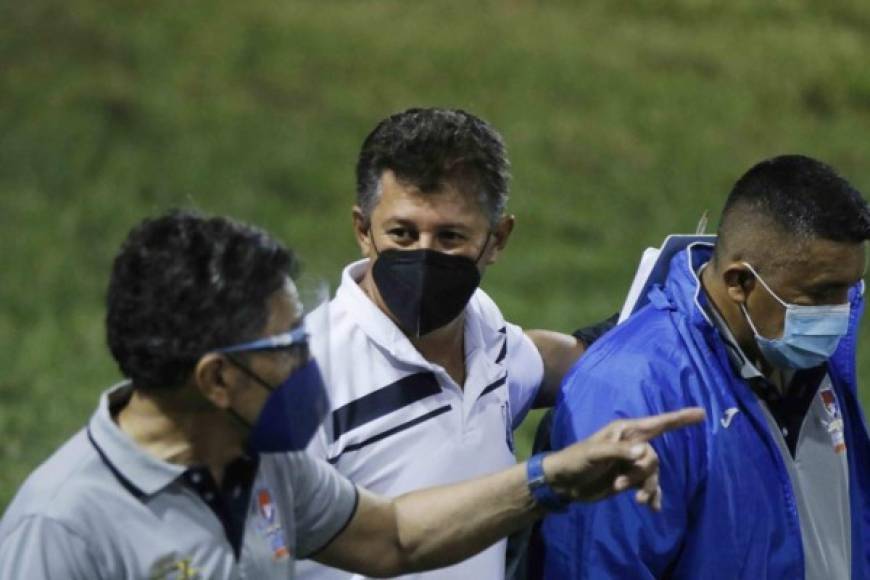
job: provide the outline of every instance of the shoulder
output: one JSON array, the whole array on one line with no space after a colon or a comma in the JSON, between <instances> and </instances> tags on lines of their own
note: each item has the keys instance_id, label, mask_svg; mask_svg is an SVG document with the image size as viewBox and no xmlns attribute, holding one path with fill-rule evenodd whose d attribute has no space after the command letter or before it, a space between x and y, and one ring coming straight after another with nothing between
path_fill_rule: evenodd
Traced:
<instances>
[{"instance_id":1,"label":"shoulder","mask_svg":"<svg viewBox=\"0 0 870 580\"><path fill-rule=\"evenodd\" d=\"M89 534L88 527L95 513L99 511L106 491L106 483L115 483L106 479L112 477L89 442L84 429L70 439L32 473L21 486L3 518L3 533L24 522L51 521L86 538Z\"/></svg>"},{"instance_id":2,"label":"shoulder","mask_svg":"<svg viewBox=\"0 0 870 580\"><path fill-rule=\"evenodd\" d=\"M565 377L556 407L556 424L563 428L572 423L575 430L585 425L590 433L614 418L644 416L681 408L692 403L695 389L693 385L698 379L693 360L683 345L683 339L668 312L646 308L596 342L580 359Z\"/></svg>"},{"instance_id":3,"label":"shoulder","mask_svg":"<svg viewBox=\"0 0 870 580\"><path fill-rule=\"evenodd\" d=\"M505 320L499 308L491 297L479 287L472 296L466 308L466 314L477 319L483 324L489 327L493 330L497 331L505 326Z\"/></svg>"},{"instance_id":4,"label":"shoulder","mask_svg":"<svg viewBox=\"0 0 870 580\"><path fill-rule=\"evenodd\" d=\"M666 374L679 369L689 364L690 358L683 347L683 338L672 317L672 313L649 307L643 309L624 323L619 325L593 344L584 354L570 372L566 379L566 383L581 377L598 376L600 380L615 376L619 377L627 375L637 378L649 375Z\"/></svg>"},{"instance_id":5,"label":"shoulder","mask_svg":"<svg viewBox=\"0 0 870 580\"><path fill-rule=\"evenodd\" d=\"M311 489L315 489L325 481L336 479L346 479L333 466L323 459L312 455L305 451L261 455L261 461L272 468L280 471L295 493L299 493Z\"/></svg>"}]
</instances>

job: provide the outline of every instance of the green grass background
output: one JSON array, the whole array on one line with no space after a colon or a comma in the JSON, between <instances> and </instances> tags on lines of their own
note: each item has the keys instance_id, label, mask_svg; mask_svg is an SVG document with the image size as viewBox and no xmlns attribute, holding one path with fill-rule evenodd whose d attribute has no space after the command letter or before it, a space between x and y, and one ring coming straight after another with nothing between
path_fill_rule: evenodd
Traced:
<instances>
[{"instance_id":1,"label":"green grass background","mask_svg":"<svg viewBox=\"0 0 870 580\"><path fill-rule=\"evenodd\" d=\"M831 162L863 190L870 190L867 138L870 133L870 4L860 0L750 1L657 0L460 2L342 1L300 2L42 0L0 4L0 246L3 266L0 305L0 510L28 472L88 419L100 391L119 377L104 345L102 302L112 256L128 229L145 215L177 206L233 215L271 229L304 256L308 271L337 281L341 266L358 255L350 230L354 162L361 140L381 117L410 106L450 106L471 109L500 128L509 146L515 177L509 207L518 223L505 259L489 271L484 284L509 318L523 325L568 331L612 313L621 303L642 249L674 231L691 231L703 210L716 215L732 182L755 161L784 152L803 152ZM870 351L861 347L861 376L869 376ZM533 429L534 417L523 426L522 443Z\"/></svg>"}]
</instances>

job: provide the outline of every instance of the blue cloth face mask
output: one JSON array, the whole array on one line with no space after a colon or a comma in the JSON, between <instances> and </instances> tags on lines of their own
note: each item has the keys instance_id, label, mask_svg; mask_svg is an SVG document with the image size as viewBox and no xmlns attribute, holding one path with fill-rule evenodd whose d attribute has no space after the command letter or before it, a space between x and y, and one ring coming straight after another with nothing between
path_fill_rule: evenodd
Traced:
<instances>
[{"instance_id":1,"label":"blue cloth face mask","mask_svg":"<svg viewBox=\"0 0 870 580\"><path fill-rule=\"evenodd\" d=\"M787 303L778 296L757 273L751 265L743 262L759 282L786 310L783 332L781 338L771 339L760 335L744 304L740 306L754 334L756 342L763 356L769 363L778 368L805 369L822 365L834 354L841 339L848 331L851 307L849 303L834 305L806 306Z\"/></svg>"},{"instance_id":2,"label":"blue cloth face mask","mask_svg":"<svg viewBox=\"0 0 870 580\"><path fill-rule=\"evenodd\" d=\"M316 360L308 358L307 345L307 335L302 327L286 333L215 351L224 354L247 351L296 348L304 350L305 363L290 373L284 381L273 387L232 357L227 358L270 393L254 424L250 425L236 413L231 411L237 418L251 428L248 443L249 450L253 452L268 453L305 450L329 410L329 398Z\"/></svg>"}]
</instances>

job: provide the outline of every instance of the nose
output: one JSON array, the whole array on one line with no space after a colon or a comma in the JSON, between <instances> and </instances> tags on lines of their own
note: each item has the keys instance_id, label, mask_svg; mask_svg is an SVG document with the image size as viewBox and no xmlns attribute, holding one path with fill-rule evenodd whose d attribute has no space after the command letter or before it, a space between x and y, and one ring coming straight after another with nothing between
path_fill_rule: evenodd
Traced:
<instances>
[{"instance_id":1,"label":"nose","mask_svg":"<svg viewBox=\"0 0 870 580\"><path fill-rule=\"evenodd\" d=\"M418 239L417 244L417 249L421 249L436 250L436 237L434 234L426 232L421 232Z\"/></svg>"}]
</instances>

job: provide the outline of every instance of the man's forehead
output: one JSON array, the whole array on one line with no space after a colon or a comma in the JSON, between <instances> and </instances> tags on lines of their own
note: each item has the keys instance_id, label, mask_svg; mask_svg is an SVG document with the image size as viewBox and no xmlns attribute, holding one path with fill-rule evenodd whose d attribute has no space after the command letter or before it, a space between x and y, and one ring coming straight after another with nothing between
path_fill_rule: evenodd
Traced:
<instances>
[{"instance_id":1,"label":"man's forehead","mask_svg":"<svg viewBox=\"0 0 870 580\"><path fill-rule=\"evenodd\" d=\"M462 180L446 180L435 190L425 192L412 183L398 179L392 171L387 170L382 175L379 186L379 197L373 213L383 220L393 219L414 221L418 219L423 219L452 222L470 225L487 221L487 216L481 204L480 195L472 185Z\"/></svg>"},{"instance_id":2,"label":"man's forehead","mask_svg":"<svg viewBox=\"0 0 870 580\"><path fill-rule=\"evenodd\" d=\"M856 282L863 277L866 271L866 251L864 243L837 242L823 239L814 239L803 242L783 262L780 268L788 279L797 285L804 287L832 284L843 284Z\"/></svg>"}]
</instances>

